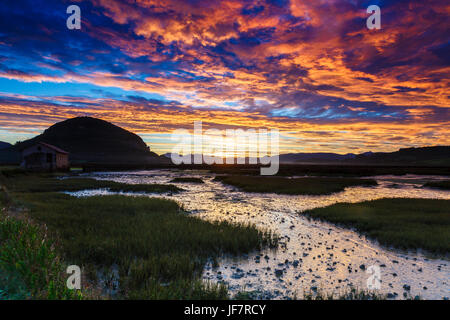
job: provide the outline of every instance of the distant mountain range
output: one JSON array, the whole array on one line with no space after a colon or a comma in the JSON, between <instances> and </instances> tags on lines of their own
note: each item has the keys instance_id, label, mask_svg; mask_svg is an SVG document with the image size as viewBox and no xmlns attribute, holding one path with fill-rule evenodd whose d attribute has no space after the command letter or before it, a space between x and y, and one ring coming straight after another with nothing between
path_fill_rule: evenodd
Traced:
<instances>
[{"instance_id":1,"label":"distant mountain range","mask_svg":"<svg viewBox=\"0 0 450 320\"><path fill-rule=\"evenodd\" d=\"M288 154L282 154L279 159L281 163L293 163L306 162L329 161L339 161L353 157L357 155L351 154L342 155L331 153L290 153ZM171 158L172 153L167 153L163 155L168 158ZM195 155L190 155L192 163ZM245 158L246 163L248 163L248 158Z\"/></svg>"},{"instance_id":2,"label":"distant mountain range","mask_svg":"<svg viewBox=\"0 0 450 320\"><path fill-rule=\"evenodd\" d=\"M280 163L290 163L309 162L307 163L314 162L331 162L342 161L355 158L357 156L352 153L344 154L344 155L333 153L291 153L285 154L280 155Z\"/></svg>"},{"instance_id":3,"label":"distant mountain range","mask_svg":"<svg viewBox=\"0 0 450 320\"><path fill-rule=\"evenodd\" d=\"M146 165L150 164L170 164L170 153L159 156L151 150L138 135L103 120L90 117L76 117L52 125L41 134L31 139L11 145L5 142L0 142L0 164L16 164L20 162L20 150L38 142L49 143L69 152L70 161L73 165L90 164ZM405 148L394 152L367 152L359 154L313 153L292 153L280 155L280 162L287 164L336 164L403 165L450 166L450 146L438 146L434 147ZM195 156L191 155L192 163Z\"/></svg>"},{"instance_id":4,"label":"distant mountain range","mask_svg":"<svg viewBox=\"0 0 450 320\"><path fill-rule=\"evenodd\" d=\"M280 163L322 163L363 164L381 164L404 165L450 165L450 146L437 146L435 147L404 148L394 152L367 152L359 154L348 153L343 155L331 153L304 153L286 154L280 155Z\"/></svg>"},{"instance_id":5,"label":"distant mountain range","mask_svg":"<svg viewBox=\"0 0 450 320\"><path fill-rule=\"evenodd\" d=\"M375 153L369 152L357 155L353 159L349 159L347 162L351 163L374 164L391 164L404 165L402 164L411 165L425 165L446 166L450 166L450 146L436 146L434 147L430 147L404 148L394 152L377 152Z\"/></svg>"},{"instance_id":6,"label":"distant mountain range","mask_svg":"<svg viewBox=\"0 0 450 320\"><path fill-rule=\"evenodd\" d=\"M279 159L280 163L289 164L356 164L379 165L419 165L450 166L450 146L438 146L434 147L429 147L409 148L401 149L397 151L388 153L382 152L372 153L374 152L367 152L359 154L347 153L349 154L323 153L298 153L280 154ZM163 155L169 159L172 153L167 153ZM193 163L194 155L190 155ZM248 158L246 158L244 163L248 163Z\"/></svg>"}]
</instances>

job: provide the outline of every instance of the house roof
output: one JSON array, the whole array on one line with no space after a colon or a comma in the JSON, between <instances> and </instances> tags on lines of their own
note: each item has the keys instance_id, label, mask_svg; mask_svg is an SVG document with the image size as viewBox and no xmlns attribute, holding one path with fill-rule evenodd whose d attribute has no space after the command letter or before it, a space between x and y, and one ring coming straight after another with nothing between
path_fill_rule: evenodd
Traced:
<instances>
[{"instance_id":1,"label":"house roof","mask_svg":"<svg viewBox=\"0 0 450 320\"><path fill-rule=\"evenodd\" d=\"M57 147L50 144L48 144L43 142L39 142L36 144L39 144L51 149L57 152L58 153L65 154L69 154L69 152L63 150Z\"/></svg>"}]
</instances>

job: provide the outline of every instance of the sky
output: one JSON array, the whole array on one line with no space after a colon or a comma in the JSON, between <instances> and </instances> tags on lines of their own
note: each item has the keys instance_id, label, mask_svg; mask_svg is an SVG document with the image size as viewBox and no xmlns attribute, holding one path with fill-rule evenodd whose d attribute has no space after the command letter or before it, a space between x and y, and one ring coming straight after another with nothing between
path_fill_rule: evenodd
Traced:
<instances>
[{"instance_id":1,"label":"sky","mask_svg":"<svg viewBox=\"0 0 450 320\"><path fill-rule=\"evenodd\" d=\"M152 150L160 154L172 150L171 133L177 129L193 129L194 121L202 121L204 129L278 129L280 133L280 152L314 152L357 153L369 151L392 151L407 147L449 145L450 123L450 2L445 0L384 1L334 0L263 0L259 1L229 0L70 0L4 0L0 5L0 140L12 143L33 137L54 123L77 116L89 116L101 118L140 135ZM66 9L73 3L81 8L81 30L68 30ZM381 9L381 29L367 29L368 5L378 5Z\"/></svg>"}]
</instances>

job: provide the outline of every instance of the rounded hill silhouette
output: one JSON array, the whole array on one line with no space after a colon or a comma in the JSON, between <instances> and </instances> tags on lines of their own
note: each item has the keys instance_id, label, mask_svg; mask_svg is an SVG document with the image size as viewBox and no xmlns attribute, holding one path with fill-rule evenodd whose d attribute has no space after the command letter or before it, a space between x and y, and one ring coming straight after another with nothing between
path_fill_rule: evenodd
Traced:
<instances>
[{"instance_id":1,"label":"rounded hill silhouette","mask_svg":"<svg viewBox=\"0 0 450 320\"><path fill-rule=\"evenodd\" d=\"M29 140L17 144L16 147L22 149L38 142L44 142L55 146L69 152L70 162L75 163L136 164L158 163L162 159L155 153L150 151L150 149L139 136L104 120L90 117L75 117L52 125L41 134Z\"/></svg>"}]
</instances>

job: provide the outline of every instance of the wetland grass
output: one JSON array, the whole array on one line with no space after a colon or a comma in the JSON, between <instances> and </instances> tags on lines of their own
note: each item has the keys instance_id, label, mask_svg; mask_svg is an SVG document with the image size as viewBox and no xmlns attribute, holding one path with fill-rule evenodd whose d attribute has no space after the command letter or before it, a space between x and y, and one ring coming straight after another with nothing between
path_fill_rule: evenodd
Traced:
<instances>
[{"instance_id":1,"label":"wetland grass","mask_svg":"<svg viewBox=\"0 0 450 320\"><path fill-rule=\"evenodd\" d=\"M309 292L304 292L302 300L386 300L388 295L378 293L375 291L352 288L335 292L328 293L320 289L315 288L308 291Z\"/></svg>"},{"instance_id":2,"label":"wetland grass","mask_svg":"<svg viewBox=\"0 0 450 320\"><path fill-rule=\"evenodd\" d=\"M338 290L333 292L327 292L320 288L313 286L308 290L300 294L296 293L290 296L285 297L285 299L294 300L387 300L387 295L378 293L373 290L367 290L355 288L351 287L347 289ZM262 292L256 290L254 291L241 291L236 294L233 298L235 300L259 300L265 298Z\"/></svg>"},{"instance_id":3,"label":"wetland grass","mask_svg":"<svg viewBox=\"0 0 450 320\"><path fill-rule=\"evenodd\" d=\"M68 290L65 284L66 280L65 265L60 256L54 242L48 237L45 229L34 223L21 212L11 212L9 197L2 188L1 205L3 209L0 213L0 300L35 299L79 299L83 298L82 292Z\"/></svg>"},{"instance_id":4,"label":"wetland grass","mask_svg":"<svg viewBox=\"0 0 450 320\"><path fill-rule=\"evenodd\" d=\"M370 179L348 178L325 178L321 177L295 178L273 177L250 176L238 175L226 175L224 176L218 176L215 178L217 181L234 186L246 192L271 193L294 195L326 195L342 191L347 187L356 186L372 186L377 185L377 181Z\"/></svg>"},{"instance_id":5,"label":"wetland grass","mask_svg":"<svg viewBox=\"0 0 450 320\"><path fill-rule=\"evenodd\" d=\"M249 225L237 225L224 222L208 222L185 214L175 202L169 200L143 197L130 197L117 195L76 198L65 194L53 193L26 193L18 196L22 203L26 203L33 218L45 224L55 237L59 237L67 261L71 264L95 266L101 268L108 268L115 264L119 268L121 296L145 299L154 299L163 297L168 299L191 298L222 298L226 296L213 296L214 292L221 295L224 291L219 288L211 286L202 293L197 282L207 260L211 258L215 259L224 254L238 255L267 246L275 246L276 240L272 234L262 232ZM187 288L190 280L192 289ZM182 295L184 291L188 296Z\"/></svg>"},{"instance_id":6,"label":"wetland grass","mask_svg":"<svg viewBox=\"0 0 450 320\"><path fill-rule=\"evenodd\" d=\"M96 188L105 181L73 178L60 180L44 175L21 175L10 178L2 177L2 183L11 191L9 202L26 209L27 215L40 226L45 226L45 234L40 234L38 226L13 218L2 218L0 228L1 272L7 272L26 288L25 293L34 298L76 298L64 289L67 275L60 277L62 269L73 264L81 266L89 284L97 287L104 279L99 279L99 271L103 272L103 278L114 278L113 268L117 270L118 291L113 294L114 299L228 299L227 287L221 284L205 283L200 277L206 262L210 259L216 260L223 254L236 256L266 247L277 246L277 237L271 233L258 230L254 226L224 222L210 222L189 216L173 201L166 199L117 195L78 198L53 191L60 190L79 190L91 187ZM12 290L9 297L17 297L23 294L22 286L16 285L17 290ZM49 239L57 239L56 245ZM0 282L0 290L5 289ZM2 290L0 295L6 295Z\"/></svg>"},{"instance_id":7,"label":"wetland grass","mask_svg":"<svg viewBox=\"0 0 450 320\"><path fill-rule=\"evenodd\" d=\"M433 254L446 256L450 251L450 200L424 199L398 198L396 199L382 199L357 203L339 203L323 208L312 209L301 213L313 219L323 220L347 227L353 228L371 238L378 240L382 245L409 250L423 249Z\"/></svg>"},{"instance_id":8,"label":"wetland grass","mask_svg":"<svg viewBox=\"0 0 450 320\"><path fill-rule=\"evenodd\" d=\"M164 193L168 192L173 193L181 191L183 190L174 185L156 184L128 184L111 181L102 180L98 180L90 178L63 178L49 174L41 174L39 175L22 175L16 176L8 182L9 188L12 192L49 192L72 191L99 189L108 189L114 192L135 192L158 193Z\"/></svg>"}]
</instances>

